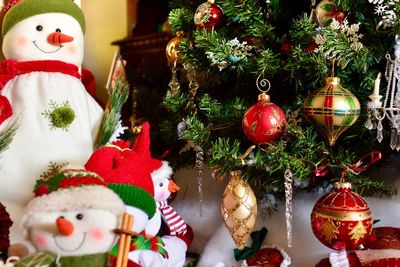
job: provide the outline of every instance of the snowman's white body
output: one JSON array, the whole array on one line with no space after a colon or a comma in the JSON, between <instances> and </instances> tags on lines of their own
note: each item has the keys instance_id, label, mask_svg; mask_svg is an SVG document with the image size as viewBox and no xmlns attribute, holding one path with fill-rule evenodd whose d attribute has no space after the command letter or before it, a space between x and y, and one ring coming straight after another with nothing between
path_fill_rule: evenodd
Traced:
<instances>
[{"instance_id":1,"label":"snowman's white body","mask_svg":"<svg viewBox=\"0 0 400 267\"><path fill-rule=\"evenodd\" d=\"M11 145L0 157L0 202L5 205L14 223L11 229L10 238L12 243L24 240L19 229L19 225L22 209L33 196L32 192L35 181L47 168L50 161L55 162L66 162L83 165L89 157L93 151L93 146L99 127L103 113L102 109L86 91L81 81L77 78L67 74L52 72L32 72L15 77L6 83L1 92L10 101L13 111L13 116L1 125L0 129L4 128L8 122L20 117L19 127ZM3 42L3 52L6 58L18 61L49 60L58 60L80 66L83 58L83 34L79 23L71 16L59 13L49 13L30 17L19 22L6 33ZM75 119L66 130L59 128L52 128L49 119L42 114L50 109L50 100L59 105L68 101L68 105L75 112ZM74 38L72 42L58 46L47 43L47 36L58 29ZM36 30L38 25L42 27L41 31Z\"/></svg>"},{"instance_id":2,"label":"snowman's white body","mask_svg":"<svg viewBox=\"0 0 400 267\"><path fill-rule=\"evenodd\" d=\"M143 267L179 267L184 265L185 260L186 256L187 246L185 242L179 238L175 236L163 236L161 238L164 243L164 247L168 254L168 257L164 258L160 253L154 251L148 250L137 250L130 252L128 258L134 262L139 264ZM129 206L126 206L126 211L130 214L134 216L134 220L133 231L138 232L142 232L145 227L149 222L148 217L143 211L137 208Z\"/></svg>"}]
</instances>

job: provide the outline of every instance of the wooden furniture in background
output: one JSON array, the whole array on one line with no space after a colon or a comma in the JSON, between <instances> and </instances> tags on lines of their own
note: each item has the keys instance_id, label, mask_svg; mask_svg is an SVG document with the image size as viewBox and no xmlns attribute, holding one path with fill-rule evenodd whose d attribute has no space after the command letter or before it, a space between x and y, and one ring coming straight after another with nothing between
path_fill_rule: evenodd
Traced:
<instances>
[{"instance_id":1,"label":"wooden furniture in background","mask_svg":"<svg viewBox=\"0 0 400 267\"><path fill-rule=\"evenodd\" d=\"M168 69L165 53L165 48L167 44L172 37L171 33L167 31L162 31L163 25L167 21L169 11L168 6L168 1L164 0L128 0L127 4L128 16L128 36L121 40L116 40L111 44L119 46L120 52L123 58L126 62L127 77L132 87L128 102L123 109L123 120L126 121L132 115L136 115L137 110L136 101L137 94L140 94L140 88L144 86L137 78L144 71L154 74L164 72ZM148 77L150 80L152 77Z\"/></svg>"}]
</instances>

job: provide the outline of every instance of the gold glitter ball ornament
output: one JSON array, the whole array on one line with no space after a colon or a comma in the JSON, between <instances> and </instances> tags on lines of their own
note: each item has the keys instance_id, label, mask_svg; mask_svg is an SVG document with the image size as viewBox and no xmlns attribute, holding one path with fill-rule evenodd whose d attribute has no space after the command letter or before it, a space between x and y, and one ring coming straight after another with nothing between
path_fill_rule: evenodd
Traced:
<instances>
[{"instance_id":1,"label":"gold glitter ball ornament","mask_svg":"<svg viewBox=\"0 0 400 267\"><path fill-rule=\"evenodd\" d=\"M230 180L225 189L221 202L221 211L224 223L238 248L241 249L245 246L246 242L250 235L256 222L257 210L257 204L255 194L248 183L241 179L241 175L240 171L232 172Z\"/></svg>"}]
</instances>

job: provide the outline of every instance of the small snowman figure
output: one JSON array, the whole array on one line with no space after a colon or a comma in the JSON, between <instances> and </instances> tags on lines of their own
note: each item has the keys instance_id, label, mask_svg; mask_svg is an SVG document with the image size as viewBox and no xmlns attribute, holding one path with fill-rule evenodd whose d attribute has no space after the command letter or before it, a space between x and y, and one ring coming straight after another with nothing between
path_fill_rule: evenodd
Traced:
<instances>
[{"instance_id":1,"label":"small snowman figure","mask_svg":"<svg viewBox=\"0 0 400 267\"><path fill-rule=\"evenodd\" d=\"M47 173L35 184L35 196L28 204L22 220L23 231L38 251L24 258L15 264L16 267L30 266L101 267L109 266L109 252L115 244L117 236L113 231L119 226L122 214L125 210L125 206L121 199L111 190L107 187L105 182L99 175L81 168L67 166L61 169L56 167L53 171Z\"/></svg>"},{"instance_id":2,"label":"small snowman figure","mask_svg":"<svg viewBox=\"0 0 400 267\"><path fill-rule=\"evenodd\" d=\"M188 246L183 239L176 236L164 236L160 237L156 236L150 237L144 233L144 229L156 212L156 203L154 197L154 187L149 168L147 155L131 150L129 142L118 141L110 145L97 149L92 155L85 165L86 169L97 173L105 179L111 189L118 194L125 203L127 212L134 216L133 232L139 233L137 237L133 239L129 259L143 267L176 267L183 266L186 257L186 253Z\"/></svg>"},{"instance_id":3,"label":"small snowman figure","mask_svg":"<svg viewBox=\"0 0 400 267\"><path fill-rule=\"evenodd\" d=\"M137 137L132 147L132 149L141 154L146 156L146 164L150 170L152 179L154 186L154 196L157 206L156 212L145 228L146 235L153 236L157 235L161 226L161 218L168 226L171 236L184 235L187 233L187 225L177 212L169 205L168 200L172 193L176 192L180 189L171 178L173 173L173 171L168 162L152 158L150 148L150 126L148 122L146 122L141 125L141 132Z\"/></svg>"},{"instance_id":4,"label":"small snowman figure","mask_svg":"<svg viewBox=\"0 0 400 267\"><path fill-rule=\"evenodd\" d=\"M71 0L9 0L3 10L4 17L2 27L2 50L6 60L0 62L0 110L6 110L8 116L0 116L0 130L7 126L9 121L19 121L19 126L15 136L8 150L0 156L0 200L10 212L11 219L15 222L11 230L10 238L12 243L24 241L15 227L21 219L22 209L33 196L31 190L37 177L46 169L50 161L61 162L83 165L93 151L93 146L103 114L103 110L86 90L80 78L79 67L83 61L85 23L84 16L81 9Z\"/></svg>"}]
</instances>

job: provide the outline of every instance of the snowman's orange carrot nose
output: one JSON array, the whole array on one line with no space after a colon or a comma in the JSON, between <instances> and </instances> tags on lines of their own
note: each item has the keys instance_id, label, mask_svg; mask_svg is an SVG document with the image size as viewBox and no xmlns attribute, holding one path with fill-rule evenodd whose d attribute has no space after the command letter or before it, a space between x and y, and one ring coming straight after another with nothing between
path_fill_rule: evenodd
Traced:
<instances>
[{"instance_id":1,"label":"snowman's orange carrot nose","mask_svg":"<svg viewBox=\"0 0 400 267\"><path fill-rule=\"evenodd\" d=\"M68 236L72 234L74 230L74 225L68 220L61 216L62 217L57 218L56 223L58 231L61 235Z\"/></svg>"},{"instance_id":2,"label":"snowman's orange carrot nose","mask_svg":"<svg viewBox=\"0 0 400 267\"><path fill-rule=\"evenodd\" d=\"M59 45L65 43L71 42L75 39L73 37L59 32L54 32L49 35L48 35L47 39L48 43L52 44L53 45Z\"/></svg>"},{"instance_id":3,"label":"snowman's orange carrot nose","mask_svg":"<svg viewBox=\"0 0 400 267\"><path fill-rule=\"evenodd\" d=\"M170 180L168 186L168 190L172 193L176 192L176 191L180 190L180 187L173 182L173 180Z\"/></svg>"}]
</instances>

